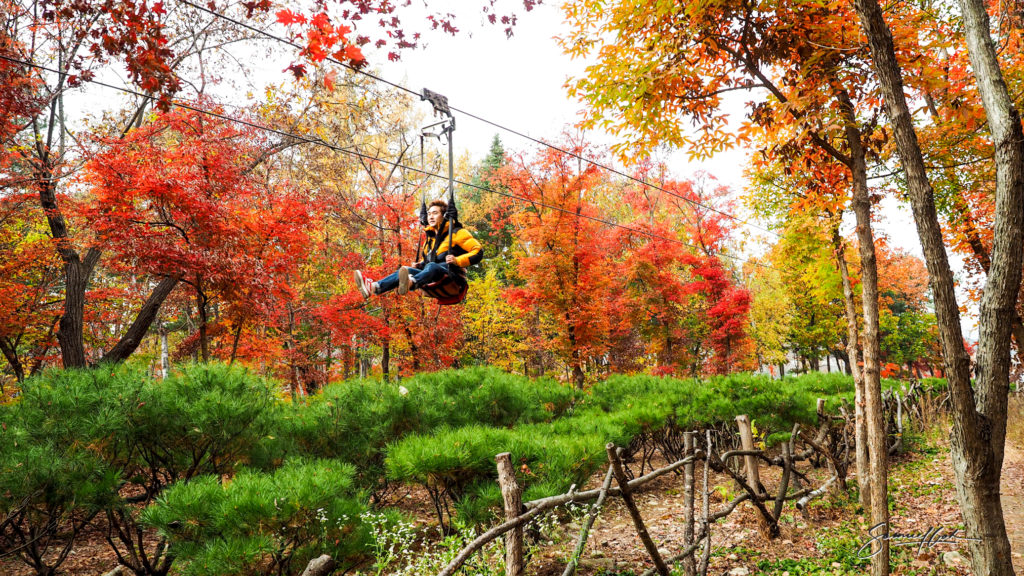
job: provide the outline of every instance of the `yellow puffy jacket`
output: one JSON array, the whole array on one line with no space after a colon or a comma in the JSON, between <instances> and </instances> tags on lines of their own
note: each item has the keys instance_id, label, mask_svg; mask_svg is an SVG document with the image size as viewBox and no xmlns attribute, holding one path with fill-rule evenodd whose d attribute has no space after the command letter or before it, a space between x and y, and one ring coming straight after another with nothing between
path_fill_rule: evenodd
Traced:
<instances>
[{"instance_id":1,"label":"yellow puffy jacket","mask_svg":"<svg viewBox=\"0 0 1024 576\"><path fill-rule=\"evenodd\" d=\"M451 253L456 259L456 263L459 268L465 268L471 265L477 264L483 259L482 245L468 230L456 224L454 235L451 239ZM441 231L437 231L433 228L426 228L426 239L421 250L422 260L417 264L417 268L422 268L426 263L433 262L444 263L449 252L449 246L448 223L443 223Z\"/></svg>"}]
</instances>

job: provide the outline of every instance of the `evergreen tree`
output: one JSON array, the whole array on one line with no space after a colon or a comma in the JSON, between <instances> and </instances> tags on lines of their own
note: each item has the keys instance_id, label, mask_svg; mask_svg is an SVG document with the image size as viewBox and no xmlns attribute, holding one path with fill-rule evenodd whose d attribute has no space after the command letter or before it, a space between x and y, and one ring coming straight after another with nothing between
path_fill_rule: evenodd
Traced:
<instances>
[{"instance_id":1,"label":"evergreen tree","mask_svg":"<svg viewBox=\"0 0 1024 576\"><path fill-rule=\"evenodd\" d=\"M514 202L502 193L508 193L507 187L500 183L497 177L507 163L504 147L497 133L493 138L488 154L473 171L470 181L471 186L464 186L459 194L470 207L463 219L466 225L473 229L474 235L483 243L487 262L487 268L496 270L499 279L506 284L513 261L513 254L515 246L515 229L509 217L515 210ZM485 271L482 267L474 267L467 270L471 279L483 278Z\"/></svg>"}]
</instances>

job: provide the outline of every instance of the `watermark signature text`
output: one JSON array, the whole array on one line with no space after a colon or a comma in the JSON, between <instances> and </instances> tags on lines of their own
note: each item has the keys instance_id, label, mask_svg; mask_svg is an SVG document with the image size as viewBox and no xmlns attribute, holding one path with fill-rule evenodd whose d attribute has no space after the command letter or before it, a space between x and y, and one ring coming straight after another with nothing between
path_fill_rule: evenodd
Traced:
<instances>
[{"instance_id":1,"label":"watermark signature text","mask_svg":"<svg viewBox=\"0 0 1024 576\"><path fill-rule=\"evenodd\" d=\"M886 541L891 546L917 546L919 553L941 544L954 544L962 542L976 542L981 540L977 538L968 538L964 530L956 528L932 527L923 532L887 532L888 524L884 522L872 526L868 532L871 537L857 552L860 558L870 558L876 555L881 551L881 546L872 552L872 543Z\"/></svg>"}]
</instances>

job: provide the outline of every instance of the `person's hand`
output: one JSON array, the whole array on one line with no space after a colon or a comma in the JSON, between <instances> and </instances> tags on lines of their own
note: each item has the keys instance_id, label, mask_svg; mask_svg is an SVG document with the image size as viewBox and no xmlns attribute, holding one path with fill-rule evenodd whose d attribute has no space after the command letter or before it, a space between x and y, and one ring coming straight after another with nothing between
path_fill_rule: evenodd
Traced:
<instances>
[{"instance_id":1,"label":"person's hand","mask_svg":"<svg viewBox=\"0 0 1024 576\"><path fill-rule=\"evenodd\" d=\"M455 264L456 262L456 258L452 255L447 255L446 258L446 263L451 264Z\"/></svg>"}]
</instances>

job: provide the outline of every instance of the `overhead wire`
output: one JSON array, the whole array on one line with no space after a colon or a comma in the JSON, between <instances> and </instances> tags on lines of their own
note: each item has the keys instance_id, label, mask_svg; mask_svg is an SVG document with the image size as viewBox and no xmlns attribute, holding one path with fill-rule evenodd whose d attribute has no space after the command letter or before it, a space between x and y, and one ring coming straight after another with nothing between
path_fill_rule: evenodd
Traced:
<instances>
[{"instance_id":1,"label":"overhead wire","mask_svg":"<svg viewBox=\"0 0 1024 576\"><path fill-rule=\"evenodd\" d=\"M641 179L615 168L519 131L449 104L449 109L470 118L582 161L608 172L682 200L692 205L718 214L750 227L781 238L777 232L756 224L727 212L705 204ZM179 2L239 26L268 38L288 45L299 50L304 49L301 45L291 40L271 33L221 13L208 7L197 4L189 0L176 0ZM422 94L402 85L327 55L325 60L421 99Z\"/></svg>"},{"instance_id":2,"label":"overhead wire","mask_svg":"<svg viewBox=\"0 0 1024 576\"><path fill-rule=\"evenodd\" d=\"M363 153L348 147L342 147L319 138L314 138L264 125L174 100L169 100L168 105L194 112L310 144L321 146L331 150L372 162L378 162L433 178L448 179L443 175L417 167ZM579 213L565 208L498 190L455 179L453 183L487 193L494 194L567 214L656 239L685 246L697 250L701 249L688 242L617 223L606 219ZM80 81L132 95L141 98L150 98L150 95L127 87L114 85L92 78L88 79L82 78ZM0 58L12 63L37 69L54 74L62 74L62 72L46 66L0 54ZM722 252L714 254L742 263L748 261ZM776 268L754 261L753 265L768 269Z\"/></svg>"}]
</instances>

